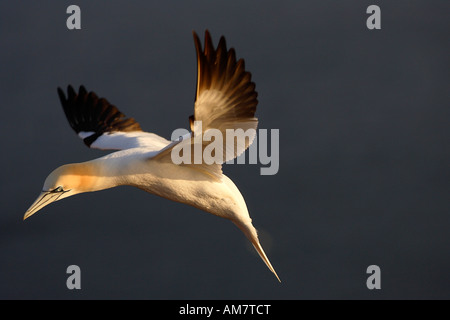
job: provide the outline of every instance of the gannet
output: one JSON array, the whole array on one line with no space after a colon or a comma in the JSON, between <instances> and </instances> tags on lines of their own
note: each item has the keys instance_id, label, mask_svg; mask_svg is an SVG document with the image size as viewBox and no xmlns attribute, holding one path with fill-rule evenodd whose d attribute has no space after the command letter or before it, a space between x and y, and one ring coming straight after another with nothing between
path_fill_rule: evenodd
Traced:
<instances>
[{"instance_id":1,"label":"gannet","mask_svg":"<svg viewBox=\"0 0 450 320\"><path fill-rule=\"evenodd\" d=\"M204 49L197 34L193 32L197 58L197 79L194 110L194 115L189 116L191 132L171 142L156 134L142 131L140 124L132 118L128 118L105 98L100 98L93 92L87 92L84 86L80 86L78 93L69 85L67 91L67 98L61 88L56 89L67 119L72 128L89 148L115 151L105 156L87 162L67 164L57 168L46 178L41 192L37 199L25 213L24 220L51 203L81 193L97 191L124 185L133 186L167 199L190 205L220 217L231 220L245 235L250 241L271 272L280 280L261 246L256 230L252 223L244 198L232 180L222 173L222 163L234 158L243 153L253 141L254 135L230 153L223 151L221 162L209 164L199 162L174 164L170 155L174 148L183 144L195 149L199 147L204 149L212 142L208 141L197 141L194 134L197 127L193 124L200 122L203 133L212 128L217 129L224 133L228 129L256 129L259 120L255 117L256 107L258 102L254 84L251 80L251 74L246 70L243 58L237 61L234 48L227 49L225 38L221 36L217 49L214 49L209 31L205 30Z\"/></svg>"}]
</instances>

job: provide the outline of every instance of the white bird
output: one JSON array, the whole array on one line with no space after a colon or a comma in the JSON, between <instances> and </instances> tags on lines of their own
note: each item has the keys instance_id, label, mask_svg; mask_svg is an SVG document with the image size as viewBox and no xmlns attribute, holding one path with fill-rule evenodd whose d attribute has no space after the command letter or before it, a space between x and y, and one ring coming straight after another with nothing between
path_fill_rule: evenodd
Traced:
<instances>
[{"instance_id":1,"label":"white bird","mask_svg":"<svg viewBox=\"0 0 450 320\"><path fill-rule=\"evenodd\" d=\"M243 59L236 61L234 48L227 50L225 38L221 37L215 50L209 33L206 29L203 51L197 34L193 32L198 62L196 96L194 110L194 115L190 117L191 134L175 141L169 141L153 133L143 132L139 124L132 118L128 118L104 98L98 98L94 92L89 92L81 85L78 94L68 85L68 96L58 87L58 93L66 116L71 126L88 147L105 150L121 150L87 162L63 165L52 172L46 179L41 193L37 199L25 213L24 220L51 203L80 193L97 191L123 185L133 186L148 192L171 200L190 205L223 218L229 219L245 234L269 269L280 280L261 246L243 197L234 182L222 173L221 164L241 154L252 143L254 136L247 140L244 146L239 146L229 156L224 147L222 163L174 164L171 155L174 147L188 144L192 150L199 147L203 150L212 142L204 141L198 142L194 137L194 121L202 121L202 133L213 128L225 133L227 129L256 129L258 121L254 116L258 102L254 84L251 80L251 74L246 71Z\"/></svg>"}]
</instances>

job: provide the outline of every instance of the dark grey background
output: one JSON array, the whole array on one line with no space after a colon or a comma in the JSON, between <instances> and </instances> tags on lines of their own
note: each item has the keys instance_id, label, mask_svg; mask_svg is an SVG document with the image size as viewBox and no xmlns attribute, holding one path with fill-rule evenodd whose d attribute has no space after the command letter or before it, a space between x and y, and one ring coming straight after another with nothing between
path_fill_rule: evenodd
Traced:
<instances>
[{"instance_id":1,"label":"dark grey background","mask_svg":"<svg viewBox=\"0 0 450 320\"><path fill-rule=\"evenodd\" d=\"M78 298L151 299L366 299L450 298L449 125L449 1L82 1L1 1L0 6L0 78L2 158L0 233L0 299L74 299ZM23 223L22 215L37 196L48 173L62 164L90 160L105 153L87 149L70 129L57 99L56 86L83 85L116 104L124 113L137 119L144 129L169 137L174 128L186 127L193 108L196 71L195 51L191 31L201 34L208 27L216 44L222 34L252 72L259 96L258 114L261 129L280 128L280 172L274 176L259 176L259 165L224 166L224 172L233 179L244 195L255 225L260 231L264 247L283 282L279 284L233 224L190 207L162 199L128 186L69 198L49 206ZM382 30L371 31L366 28L366 8L373 3L382 7ZM66 27L66 7L78 3L82 13L82 31L69 31ZM382 290L371 291L366 288L366 268L373 263L381 268ZM73 264L81 267L81 291L66 289L66 267Z\"/></svg>"}]
</instances>

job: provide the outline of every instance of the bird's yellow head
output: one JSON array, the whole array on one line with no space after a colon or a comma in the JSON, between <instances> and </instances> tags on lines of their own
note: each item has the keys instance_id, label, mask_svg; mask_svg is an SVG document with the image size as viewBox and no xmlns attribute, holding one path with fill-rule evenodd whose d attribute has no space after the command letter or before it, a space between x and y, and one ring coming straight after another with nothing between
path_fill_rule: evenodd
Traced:
<instances>
[{"instance_id":1,"label":"bird's yellow head","mask_svg":"<svg viewBox=\"0 0 450 320\"><path fill-rule=\"evenodd\" d=\"M35 201L26 212L24 216L24 220L26 219L41 209L49 204L76 194L89 191L89 190L93 183L93 176L90 171L88 166L81 164L67 164L69 165L64 165L54 170L45 180L41 193Z\"/></svg>"}]
</instances>

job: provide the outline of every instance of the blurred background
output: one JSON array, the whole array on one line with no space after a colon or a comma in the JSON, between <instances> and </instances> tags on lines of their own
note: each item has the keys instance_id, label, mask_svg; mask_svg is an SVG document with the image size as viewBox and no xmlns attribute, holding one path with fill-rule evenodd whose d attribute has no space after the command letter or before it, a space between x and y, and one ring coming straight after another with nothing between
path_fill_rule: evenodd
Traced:
<instances>
[{"instance_id":1,"label":"blurred background","mask_svg":"<svg viewBox=\"0 0 450 320\"><path fill-rule=\"evenodd\" d=\"M450 240L449 49L449 1L441 1L107 1L1 1L0 5L0 90L2 121L0 244L0 299L450 299ZM243 194L265 250L283 282L279 284L238 229L228 221L127 186L74 197L52 204L24 222L22 216L40 192L47 174L62 164L86 161L106 154L86 148L67 124L55 88L84 85L117 106L123 113L138 120L142 128L169 138L175 128L188 128L188 117L192 114L196 75L196 59L192 31L202 34L210 29L215 45L222 34L245 62L258 91L260 129L280 129L280 171L274 176L260 176L260 165L225 165L223 171L234 181ZM73 3L81 7L81 30L66 29L66 8ZM368 30L366 8L373 3L381 7L381 30ZM67 266L78 265L81 270L81 290L67 290ZM377 264L381 270L381 290L368 290L366 268Z\"/></svg>"}]
</instances>

